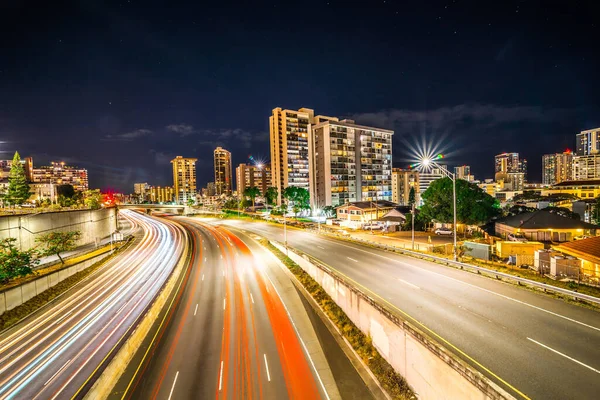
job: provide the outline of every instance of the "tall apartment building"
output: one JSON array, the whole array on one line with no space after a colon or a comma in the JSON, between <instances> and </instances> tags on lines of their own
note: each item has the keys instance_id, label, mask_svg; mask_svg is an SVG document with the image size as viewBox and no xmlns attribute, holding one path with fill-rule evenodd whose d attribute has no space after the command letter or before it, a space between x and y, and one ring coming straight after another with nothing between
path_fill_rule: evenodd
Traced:
<instances>
[{"instance_id":1,"label":"tall apartment building","mask_svg":"<svg viewBox=\"0 0 600 400\"><path fill-rule=\"evenodd\" d=\"M589 155L577 155L573 157L573 180L587 180L600 179L600 154L591 154Z\"/></svg>"},{"instance_id":2,"label":"tall apartment building","mask_svg":"<svg viewBox=\"0 0 600 400\"><path fill-rule=\"evenodd\" d=\"M564 153L548 154L542 156L542 184L553 185L565 181L573 180L573 154L570 150L566 150Z\"/></svg>"},{"instance_id":3,"label":"tall apartment building","mask_svg":"<svg viewBox=\"0 0 600 400\"><path fill-rule=\"evenodd\" d=\"M436 163L435 165L419 171L419 192L421 196L429 187L432 182L436 180L447 176L448 169L446 165Z\"/></svg>"},{"instance_id":4,"label":"tall apartment building","mask_svg":"<svg viewBox=\"0 0 600 400\"><path fill-rule=\"evenodd\" d=\"M420 189L419 185L420 179L420 172L413 169L406 169L392 168L392 202L402 205L409 205L410 190L414 187L415 195L415 203L420 204Z\"/></svg>"},{"instance_id":5,"label":"tall apartment building","mask_svg":"<svg viewBox=\"0 0 600 400\"><path fill-rule=\"evenodd\" d=\"M214 151L214 173L215 179L216 195L232 195L232 174L231 153L225 149L218 147Z\"/></svg>"},{"instance_id":6,"label":"tall apartment building","mask_svg":"<svg viewBox=\"0 0 600 400\"><path fill-rule=\"evenodd\" d=\"M471 182L474 181L474 177L471 173L470 166L466 165L455 167L454 168L454 173L456 177L456 178L466 180Z\"/></svg>"},{"instance_id":7,"label":"tall apartment building","mask_svg":"<svg viewBox=\"0 0 600 400\"><path fill-rule=\"evenodd\" d=\"M185 158L181 156L178 156L171 161L173 168L173 177L174 201L180 204L186 204L190 198L196 200L196 168L195 164L197 160L196 158Z\"/></svg>"},{"instance_id":8,"label":"tall apartment building","mask_svg":"<svg viewBox=\"0 0 600 400\"><path fill-rule=\"evenodd\" d=\"M313 208L320 208L331 205L336 206L347 202L385 200L392 201L392 184L391 180L392 166L392 139L394 131L358 125L353 120L341 120L328 119L311 127L309 145L310 196Z\"/></svg>"},{"instance_id":9,"label":"tall apartment building","mask_svg":"<svg viewBox=\"0 0 600 400\"><path fill-rule=\"evenodd\" d=\"M302 107L298 110L286 110L276 107L269 118L272 185L276 187L278 192L277 201L280 205L283 191L287 186L295 186L309 189L309 133L312 125L329 120L335 121L339 120L333 117L319 116L314 116L314 110Z\"/></svg>"},{"instance_id":10,"label":"tall apartment building","mask_svg":"<svg viewBox=\"0 0 600 400\"><path fill-rule=\"evenodd\" d=\"M173 187L167 186L163 187L159 186L152 186L148 188L147 194L150 202L155 204L162 203L169 203L174 201L175 195L175 191Z\"/></svg>"},{"instance_id":11,"label":"tall apartment building","mask_svg":"<svg viewBox=\"0 0 600 400\"><path fill-rule=\"evenodd\" d=\"M36 168L32 168L32 174L33 182L38 183L47 182L56 185L68 184L73 186L75 190L81 191L85 191L89 189L88 178L88 169L65 165L65 162L51 162L51 166L44 166Z\"/></svg>"},{"instance_id":12,"label":"tall apartment building","mask_svg":"<svg viewBox=\"0 0 600 400\"><path fill-rule=\"evenodd\" d=\"M527 159L519 159L519 153L513 153L503 153L495 156L495 177L496 181L503 180L507 179L507 174L512 173L523 173L523 178L525 183L527 180Z\"/></svg>"},{"instance_id":13,"label":"tall apartment building","mask_svg":"<svg viewBox=\"0 0 600 400\"><path fill-rule=\"evenodd\" d=\"M256 186L260 190L261 196L265 194L268 187L271 186L270 179L271 181L270 167L244 164L242 162L236 169L236 189L238 196L242 196L246 188Z\"/></svg>"},{"instance_id":14,"label":"tall apartment building","mask_svg":"<svg viewBox=\"0 0 600 400\"><path fill-rule=\"evenodd\" d=\"M134 183L134 194L140 196L144 197L149 188L149 186L147 182L143 182L145 183Z\"/></svg>"},{"instance_id":15,"label":"tall apartment building","mask_svg":"<svg viewBox=\"0 0 600 400\"><path fill-rule=\"evenodd\" d=\"M582 131L576 135L576 154L579 156L596 154L600 152L600 128L596 128L588 130Z\"/></svg>"}]
</instances>

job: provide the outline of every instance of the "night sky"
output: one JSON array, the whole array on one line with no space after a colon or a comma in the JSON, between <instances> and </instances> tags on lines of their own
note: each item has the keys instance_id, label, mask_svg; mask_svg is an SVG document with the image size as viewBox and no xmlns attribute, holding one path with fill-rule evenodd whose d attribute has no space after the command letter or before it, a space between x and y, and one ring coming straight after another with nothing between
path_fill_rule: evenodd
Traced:
<instances>
[{"instance_id":1,"label":"night sky","mask_svg":"<svg viewBox=\"0 0 600 400\"><path fill-rule=\"evenodd\" d=\"M256 159L269 160L268 121L272 108L312 108L319 114L353 118L359 123L394 129L394 166L405 167L418 144L436 145L446 153L450 164L470 164L477 179L493 177L493 154L514 150L529 160L529 179L540 181L541 155L574 147L576 132L600 126L600 8L592 2L558 2L554 5L525 1L411 1L319 1L273 2L245 1L187 2L136 0L115 2L88 0L68 2L1 0L0 9L0 158L10 158L15 149L41 166L51 160L64 160L90 169L90 186L132 192L134 182L145 181L157 185L173 184L169 160L177 155L197 158L199 187L212 180L212 150L219 144L233 152L234 167L251 155Z\"/></svg>"}]
</instances>

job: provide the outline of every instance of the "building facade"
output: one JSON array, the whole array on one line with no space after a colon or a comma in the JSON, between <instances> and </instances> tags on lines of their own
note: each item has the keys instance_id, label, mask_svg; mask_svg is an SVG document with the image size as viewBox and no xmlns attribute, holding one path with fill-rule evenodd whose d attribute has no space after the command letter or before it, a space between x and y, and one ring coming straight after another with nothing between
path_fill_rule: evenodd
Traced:
<instances>
[{"instance_id":1,"label":"building facade","mask_svg":"<svg viewBox=\"0 0 600 400\"><path fill-rule=\"evenodd\" d=\"M311 125L329 120L337 121L336 117L314 116L314 110L302 107L298 110L286 110L276 107L269 118L271 166L272 185L277 188L278 194L277 204L281 204L282 193L287 186L295 186L309 189L309 133Z\"/></svg>"},{"instance_id":2,"label":"building facade","mask_svg":"<svg viewBox=\"0 0 600 400\"><path fill-rule=\"evenodd\" d=\"M519 153L512 152L514 153L503 153L495 156L495 177L496 181L502 180L506 180L506 174L511 173L523 173L524 181L525 183L527 180L527 160L519 158Z\"/></svg>"},{"instance_id":3,"label":"building facade","mask_svg":"<svg viewBox=\"0 0 600 400\"><path fill-rule=\"evenodd\" d=\"M321 208L327 206L336 206L350 202L361 201L392 200L392 139L394 131L358 125L353 120L344 120L340 121L329 119L311 126L309 145L309 190L313 208Z\"/></svg>"},{"instance_id":4,"label":"building facade","mask_svg":"<svg viewBox=\"0 0 600 400\"><path fill-rule=\"evenodd\" d=\"M577 181L582 180L591 180L600 179L600 154L591 154L589 155L577 155L573 157L573 180Z\"/></svg>"},{"instance_id":5,"label":"building facade","mask_svg":"<svg viewBox=\"0 0 600 400\"><path fill-rule=\"evenodd\" d=\"M72 185L75 190L81 191L85 191L89 189L88 178L88 173L87 169L67 165L63 162L51 162L51 166L44 166L32 169L32 174L33 182L38 183L47 182L56 185Z\"/></svg>"},{"instance_id":6,"label":"building facade","mask_svg":"<svg viewBox=\"0 0 600 400\"><path fill-rule=\"evenodd\" d=\"M409 205L410 190L414 188L415 194L415 203L420 205L420 192L419 181L420 172L413 169L406 169L392 168L392 202L402 205Z\"/></svg>"},{"instance_id":7,"label":"building facade","mask_svg":"<svg viewBox=\"0 0 600 400\"><path fill-rule=\"evenodd\" d=\"M218 147L214 151L214 171L216 195L232 195L232 173L231 154L228 150Z\"/></svg>"},{"instance_id":8,"label":"building facade","mask_svg":"<svg viewBox=\"0 0 600 400\"><path fill-rule=\"evenodd\" d=\"M471 173L470 166L466 165L462 165L464 166L459 166L454 168L454 173L457 179L462 179L471 182L475 180L473 175L471 175Z\"/></svg>"},{"instance_id":9,"label":"building facade","mask_svg":"<svg viewBox=\"0 0 600 400\"><path fill-rule=\"evenodd\" d=\"M570 150L566 150L564 153L548 154L542 156L542 184L553 185L564 181L573 180L573 154Z\"/></svg>"},{"instance_id":10,"label":"building facade","mask_svg":"<svg viewBox=\"0 0 600 400\"><path fill-rule=\"evenodd\" d=\"M173 178L174 200L179 204L187 204L188 200L196 198L196 158L185 158L181 156L177 156L175 159L171 160L173 171Z\"/></svg>"},{"instance_id":11,"label":"building facade","mask_svg":"<svg viewBox=\"0 0 600 400\"><path fill-rule=\"evenodd\" d=\"M588 130L582 131L576 135L576 154L579 156L591 155L596 154L600 152L600 128L595 128Z\"/></svg>"},{"instance_id":12,"label":"building facade","mask_svg":"<svg viewBox=\"0 0 600 400\"><path fill-rule=\"evenodd\" d=\"M156 204L161 203L170 203L174 201L175 197L175 191L173 187L167 186L163 187L159 186L150 186L147 192L148 200L152 203Z\"/></svg>"},{"instance_id":13,"label":"building facade","mask_svg":"<svg viewBox=\"0 0 600 400\"><path fill-rule=\"evenodd\" d=\"M420 197L427 190L432 182L436 180L447 176L448 169L446 165L436 163L436 164L420 171L419 172L419 189ZM421 199L418 203L421 204Z\"/></svg>"},{"instance_id":14,"label":"building facade","mask_svg":"<svg viewBox=\"0 0 600 400\"><path fill-rule=\"evenodd\" d=\"M271 186L270 179L270 167L264 166L241 164L236 169L236 191L239 197L243 196L243 192L247 188L256 186L260 190L260 194L264 196L269 186Z\"/></svg>"}]
</instances>

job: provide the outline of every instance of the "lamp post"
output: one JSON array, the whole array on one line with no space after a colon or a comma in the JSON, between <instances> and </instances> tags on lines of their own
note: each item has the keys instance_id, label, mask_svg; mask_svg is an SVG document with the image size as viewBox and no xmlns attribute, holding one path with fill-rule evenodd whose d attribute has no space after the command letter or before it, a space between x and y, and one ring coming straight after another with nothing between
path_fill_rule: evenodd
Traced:
<instances>
[{"instance_id":1,"label":"lamp post","mask_svg":"<svg viewBox=\"0 0 600 400\"><path fill-rule=\"evenodd\" d=\"M453 186L453 255L454 261L457 261L457 217L456 194L456 175L448 170L441 167L435 160L443 158L443 154L439 154L433 158L429 157L425 157L420 160L416 164L412 164L422 168L428 170L434 166L438 167L442 174L451 179ZM413 224L414 222L414 214L413 216ZM414 227L413 229L413 236L414 234Z\"/></svg>"}]
</instances>

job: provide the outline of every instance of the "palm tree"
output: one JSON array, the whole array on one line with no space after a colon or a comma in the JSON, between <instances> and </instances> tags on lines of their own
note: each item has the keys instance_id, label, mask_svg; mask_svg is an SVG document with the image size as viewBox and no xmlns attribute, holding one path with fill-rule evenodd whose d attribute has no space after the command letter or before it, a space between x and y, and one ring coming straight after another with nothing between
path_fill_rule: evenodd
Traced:
<instances>
[{"instance_id":1,"label":"palm tree","mask_svg":"<svg viewBox=\"0 0 600 400\"><path fill-rule=\"evenodd\" d=\"M260 194L260 190L255 186L251 187L249 187L245 189L243 193L244 195L245 196L250 198L252 202L252 208L254 212L255 200L255 198Z\"/></svg>"}]
</instances>

